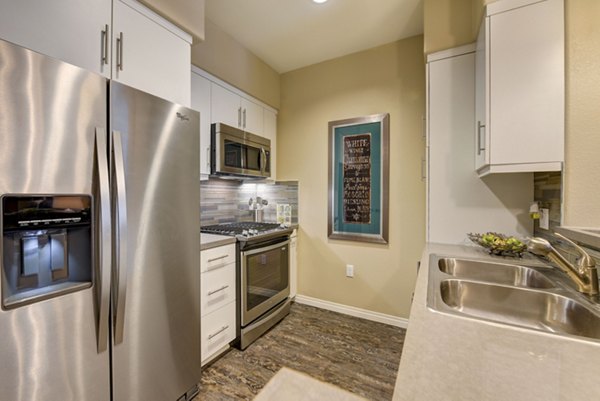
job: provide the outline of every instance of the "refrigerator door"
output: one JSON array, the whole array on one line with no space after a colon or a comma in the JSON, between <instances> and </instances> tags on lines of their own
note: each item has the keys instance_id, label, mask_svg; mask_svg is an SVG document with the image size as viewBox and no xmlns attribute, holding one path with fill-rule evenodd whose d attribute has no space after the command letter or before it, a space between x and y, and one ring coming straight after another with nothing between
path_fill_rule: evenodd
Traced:
<instances>
[{"instance_id":1,"label":"refrigerator door","mask_svg":"<svg viewBox=\"0 0 600 401\"><path fill-rule=\"evenodd\" d=\"M200 380L200 297L199 154L199 113L115 82L110 83L110 119L114 223L114 249L115 261L112 316L113 328L113 401L176 401ZM121 219L126 215L125 226ZM122 163L123 172L118 171Z\"/></svg>"},{"instance_id":2,"label":"refrigerator door","mask_svg":"<svg viewBox=\"0 0 600 401\"><path fill-rule=\"evenodd\" d=\"M93 240L110 239L106 234L107 224L92 222L83 242L74 242L71 233L79 229L65 228L54 236L61 240L52 244L52 234L36 234L36 230L6 230L2 227L3 239L0 250L2 263L2 285L0 299L6 300L7 271L15 270L6 261L20 252L15 239L21 235L39 236L51 240L36 251L35 262L29 262L28 268L47 275L56 263L64 267L59 275L51 276L57 282L47 286L55 291L47 297L35 298L35 293L45 288L34 289L32 298L11 308L5 307L0 311L0 385L2 400L29 401L64 400L110 401L109 353L106 334L98 320L108 316L106 303L102 304L101 276L107 277L100 268L106 261L92 262L108 254L102 250L89 250L86 258L81 258L81 244L90 249ZM109 210L101 211L98 177L98 166L106 162L106 153L102 150L95 152L96 137L101 140L106 128L107 81L102 77L73 66L16 46L0 39L0 194L3 198L25 196L43 198L47 200L92 199L94 216L108 217ZM93 273L87 284L73 286L64 280L79 267ZM52 252L53 263L44 265L44 252ZM49 250L57 244L64 248L58 253ZM0 210L1 217L7 210ZM19 263L16 255L13 263Z\"/></svg>"}]
</instances>

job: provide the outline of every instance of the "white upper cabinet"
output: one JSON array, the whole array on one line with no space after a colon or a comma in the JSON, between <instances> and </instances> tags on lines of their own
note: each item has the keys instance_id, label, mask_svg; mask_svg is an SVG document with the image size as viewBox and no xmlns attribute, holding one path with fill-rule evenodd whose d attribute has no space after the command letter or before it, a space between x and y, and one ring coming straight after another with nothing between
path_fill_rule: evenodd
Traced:
<instances>
[{"instance_id":1,"label":"white upper cabinet","mask_svg":"<svg viewBox=\"0 0 600 401\"><path fill-rule=\"evenodd\" d=\"M213 82L211 85L211 121L215 123L223 123L238 128L242 128L242 111L240 102L241 100L240 96Z\"/></svg>"},{"instance_id":2,"label":"white upper cabinet","mask_svg":"<svg viewBox=\"0 0 600 401\"><path fill-rule=\"evenodd\" d=\"M198 67L192 66L192 108L201 111L201 148L200 152L201 170L201 177L205 178L210 172L210 143L211 123L223 123L247 132L270 139L271 143L270 165L271 171L270 180L276 180L277 115L277 111L259 100L236 88ZM202 118L210 115L210 119Z\"/></svg>"},{"instance_id":3,"label":"white upper cabinet","mask_svg":"<svg viewBox=\"0 0 600 401\"><path fill-rule=\"evenodd\" d=\"M190 106L190 77L191 52L190 47L191 37L137 2L132 0L115 0L113 14L113 38L112 47L114 60L112 78L125 84L188 107Z\"/></svg>"},{"instance_id":4,"label":"white upper cabinet","mask_svg":"<svg viewBox=\"0 0 600 401\"><path fill-rule=\"evenodd\" d=\"M476 104L475 139L476 169L480 175L501 172L556 171L561 169L564 156L564 11L563 0L505 0L489 4L478 37L476 61Z\"/></svg>"},{"instance_id":5,"label":"white upper cabinet","mask_svg":"<svg viewBox=\"0 0 600 401\"><path fill-rule=\"evenodd\" d=\"M264 124L263 107L245 98L241 98L242 117L242 121L243 129L251 133L255 133L258 135L264 136Z\"/></svg>"},{"instance_id":6,"label":"white upper cabinet","mask_svg":"<svg viewBox=\"0 0 600 401\"><path fill-rule=\"evenodd\" d=\"M54 0L50 1L34 0L0 0L0 38L113 79L125 84L185 106L190 106L190 86L191 36L186 33L134 0Z\"/></svg>"},{"instance_id":7,"label":"white upper cabinet","mask_svg":"<svg viewBox=\"0 0 600 401\"><path fill-rule=\"evenodd\" d=\"M111 4L110 0L89 0L85 1L69 0L54 0L50 1L36 0L0 0L0 38L35 51L67 62L110 78L110 42Z\"/></svg>"},{"instance_id":8,"label":"white upper cabinet","mask_svg":"<svg viewBox=\"0 0 600 401\"><path fill-rule=\"evenodd\" d=\"M195 72L193 67L191 78L191 107L200 112L200 171L201 177L210 174L210 151L211 129L211 123L210 119L211 113L211 83L209 80Z\"/></svg>"},{"instance_id":9,"label":"white upper cabinet","mask_svg":"<svg viewBox=\"0 0 600 401\"><path fill-rule=\"evenodd\" d=\"M254 134L263 136L263 107L229 90L218 84L213 82L211 87L212 95L212 111L211 120L215 123L223 123L243 130Z\"/></svg>"}]
</instances>

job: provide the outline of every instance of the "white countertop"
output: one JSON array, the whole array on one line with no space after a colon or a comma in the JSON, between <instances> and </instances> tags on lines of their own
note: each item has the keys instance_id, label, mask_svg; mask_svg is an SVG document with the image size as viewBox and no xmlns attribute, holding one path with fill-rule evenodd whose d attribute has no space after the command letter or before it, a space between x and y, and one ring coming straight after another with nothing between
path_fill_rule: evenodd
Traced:
<instances>
[{"instance_id":1,"label":"white countertop","mask_svg":"<svg viewBox=\"0 0 600 401\"><path fill-rule=\"evenodd\" d=\"M225 245L232 244L236 242L236 238L231 236L227 236L217 235L211 234L201 233L201 250L205 250Z\"/></svg>"},{"instance_id":2,"label":"white countertop","mask_svg":"<svg viewBox=\"0 0 600 401\"><path fill-rule=\"evenodd\" d=\"M534 400L555 401L600 400L600 343L570 338L437 312L426 308L429 261L430 254L483 258L492 258L484 250L471 246L428 244L424 250L410 314L409 324L401 359L393 400L430 401L456 400L466 401L496 400L501 401Z\"/></svg>"}]
</instances>

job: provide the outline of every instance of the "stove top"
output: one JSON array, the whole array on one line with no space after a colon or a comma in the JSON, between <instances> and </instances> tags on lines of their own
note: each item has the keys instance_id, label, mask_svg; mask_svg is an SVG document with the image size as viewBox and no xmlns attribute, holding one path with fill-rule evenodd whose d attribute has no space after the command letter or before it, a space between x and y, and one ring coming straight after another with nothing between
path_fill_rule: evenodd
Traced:
<instances>
[{"instance_id":1,"label":"stove top","mask_svg":"<svg viewBox=\"0 0 600 401\"><path fill-rule=\"evenodd\" d=\"M201 228L201 232L219 235L234 236L240 240L245 241L256 238L257 239L279 235L285 235L291 233L292 229L276 223L241 222L239 223L224 223L215 225L203 226Z\"/></svg>"}]
</instances>

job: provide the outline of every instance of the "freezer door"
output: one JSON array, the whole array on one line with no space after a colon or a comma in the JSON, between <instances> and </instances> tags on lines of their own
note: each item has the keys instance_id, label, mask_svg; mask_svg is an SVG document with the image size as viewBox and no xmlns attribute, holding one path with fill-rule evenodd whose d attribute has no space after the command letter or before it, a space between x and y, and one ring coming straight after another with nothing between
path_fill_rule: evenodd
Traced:
<instances>
[{"instance_id":1,"label":"freezer door","mask_svg":"<svg viewBox=\"0 0 600 401\"><path fill-rule=\"evenodd\" d=\"M7 302L0 311L0 399L22 401L73 400L110 401L109 352L105 332L99 326L99 319L108 315L107 308L101 308L100 263L93 263L94 256L99 259L107 253L90 251L92 240L101 240L100 228L108 226L93 221L83 242L74 241L72 235L78 228L64 228L52 231L43 226L31 230L2 228L3 238L0 249L3 273L13 271L12 263L18 263L25 246L16 246L18 236L28 237L23 243L36 248L26 264L27 275L32 272L47 276L53 293L36 298L39 288L21 292L26 302L18 302L11 307ZM99 160L106 162L105 148L95 153L96 137L106 131L107 81L102 77L73 66L16 46L0 39L0 197L36 197L50 201L82 199L93 200L93 212L96 217L101 215L97 180ZM78 267L87 272L94 268L92 282L87 277L81 286L65 281ZM6 288L7 275L2 273L2 287ZM0 299L5 300L8 294L0 288ZM58 253L51 249L56 245L61 249ZM108 216L109 211L105 210L102 216ZM80 252L84 248L88 249L84 255Z\"/></svg>"},{"instance_id":2,"label":"freezer door","mask_svg":"<svg viewBox=\"0 0 600 401\"><path fill-rule=\"evenodd\" d=\"M113 401L175 401L200 380L200 300L199 153L199 113L115 82L110 82L110 119L114 224L114 262L113 309Z\"/></svg>"}]
</instances>

